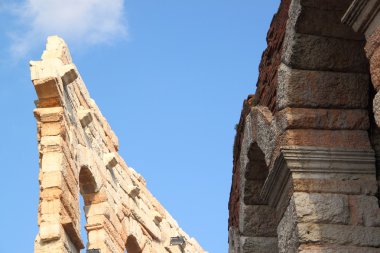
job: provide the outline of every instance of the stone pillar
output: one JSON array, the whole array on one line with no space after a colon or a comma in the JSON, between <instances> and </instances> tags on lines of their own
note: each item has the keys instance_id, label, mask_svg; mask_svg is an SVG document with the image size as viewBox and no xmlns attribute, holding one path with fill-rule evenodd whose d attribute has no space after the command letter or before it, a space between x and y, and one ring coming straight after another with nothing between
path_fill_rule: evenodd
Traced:
<instances>
[{"instance_id":1,"label":"stone pillar","mask_svg":"<svg viewBox=\"0 0 380 253\"><path fill-rule=\"evenodd\" d=\"M38 81L34 82L39 98L38 107L34 112L37 122L40 159L40 170L39 174L40 190L40 199L38 217L39 231L35 243L35 253L60 252L79 252L84 246L80 236L79 205L78 185L71 183L78 180L77 169L68 159L69 152L64 140L64 133L65 123L63 109L57 102L56 97L58 93L54 88L56 79L45 79L44 82ZM48 105L54 105L51 107L44 107Z\"/></svg>"},{"instance_id":2,"label":"stone pillar","mask_svg":"<svg viewBox=\"0 0 380 253\"><path fill-rule=\"evenodd\" d=\"M373 111L377 126L380 126L380 94L378 94L380 87L380 47L380 0L361 0L363 1L354 0L348 10L342 19L342 22L352 27L354 31L359 32L365 35L367 42L365 48L366 54L370 64L370 70L372 83L376 94L373 103Z\"/></svg>"},{"instance_id":3,"label":"stone pillar","mask_svg":"<svg viewBox=\"0 0 380 253\"><path fill-rule=\"evenodd\" d=\"M354 0L342 19L342 22L351 27L354 31L359 32L365 35L366 41L365 49L366 55L369 61L369 66L373 88L372 100L372 113L373 111L374 122L371 127L370 136L371 142L376 154L377 179L379 188L380 188L380 115L380 54L380 0L364 0L362 1Z\"/></svg>"},{"instance_id":4,"label":"stone pillar","mask_svg":"<svg viewBox=\"0 0 380 253\"><path fill-rule=\"evenodd\" d=\"M281 148L281 155L278 159L266 182L262 194L269 204L275 206L278 211L285 210L277 228L279 252L287 253L298 252L339 252L343 253L377 252L380 245L380 211L378 207L376 195L377 189L375 174L375 159L373 150L342 149L334 148L293 147Z\"/></svg>"}]
</instances>

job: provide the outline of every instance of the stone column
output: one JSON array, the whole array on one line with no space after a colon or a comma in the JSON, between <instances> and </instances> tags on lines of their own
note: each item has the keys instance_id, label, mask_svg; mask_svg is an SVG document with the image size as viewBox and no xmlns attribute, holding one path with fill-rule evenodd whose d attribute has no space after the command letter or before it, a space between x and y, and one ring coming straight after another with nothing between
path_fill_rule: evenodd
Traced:
<instances>
[{"instance_id":1,"label":"stone column","mask_svg":"<svg viewBox=\"0 0 380 253\"><path fill-rule=\"evenodd\" d=\"M366 55L369 60L371 77L372 83L376 93L373 103L373 110L377 126L380 126L380 94L378 94L380 87L380 47L379 49L380 41L380 0L354 0L350 7L342 19L342 22L352 27L354 31L359 32L365 35L367 42L365 47Z\"/></svg>"},{"instance_id":2,"label":"stone column","mask_svg":"<svg viewBox=\"0 0 380 253\"><path fill-rule=\"evenodd\" d=\"M38 253L53 252L79 252L84 246L80 236L79 207L78 193L79 189L77 185L69 182L75 182L77 177L76 167L71 165L67 155L70 156L67 145L63 139L65 124L63 109L56 99L58 92L55 88L57 79L42 79L34 82L39 99L38 104L38 108L33 111L37 120L40 161L40 170L39 174L40 190L40 198L38 218L39 232L36 238L34 252Z\"/></svg>"},{"instance_id":3,"label":"stone column","mask_svg":"<svg viewBox=\"0 0 380 253\"><path fill-rule=\"evenodd\" d=\"M279 252L287 253L298 252L309 252L359 253L377 252L380 245L380 213L376 196L377 188L375 174L375 163L374 152L370 150L306 147L293 147L281 148L281 154L267 180L262 193L263 198L279 212L285 211L277 228Z\"/></svg>"}]
</instances>

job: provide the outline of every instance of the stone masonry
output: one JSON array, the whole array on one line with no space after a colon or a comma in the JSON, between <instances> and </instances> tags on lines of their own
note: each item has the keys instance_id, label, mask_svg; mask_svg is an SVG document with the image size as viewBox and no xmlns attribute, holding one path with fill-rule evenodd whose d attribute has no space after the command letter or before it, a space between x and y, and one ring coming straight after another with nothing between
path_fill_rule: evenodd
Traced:
<instances>
[{"instance_id":1,"label":"stone masonry","mask_svg":"<svg viewBox=\"0 0 380 253\"><path fill-rule=\"evenodd\" d=\"M278 12L274 17L268 33L268 47L263 54L256 94L248 96L244 103L235 139L232 182L229 206L229 253L297 253L365 253L380 252L380 216L378 183L380 171L380 96L378 92L380 85L380 0L282 0Z\"/></svg>"},{"instance_id":2,"label":"stone masonry","mask_svg":"<svg viewBox=\"0 0 380 253\"><path fill-rule=\"evenodd\" d=\"M141 253L200 253L204 252L195 239L188 236L148 190L144 178L125 163L118 153L118 140L87 90L70 56L68 48L62 39L55 36L49 38L41 61L31 61L31 78L38 97L34 114L37 122L40 169L39 175L40 195L38 218L39 231L35 241L34 253L78 253L84 246L80 233L81 223L86 225L88 240L87 249L99 249L101 253ZM170 246L170 237L183 236L186 244L182 246ZM84 200L86 221L80 221L80 208L79 203L80 193ZM359 203L364 200L358 198L353 200Z\"/></svg>"}]
</instances>

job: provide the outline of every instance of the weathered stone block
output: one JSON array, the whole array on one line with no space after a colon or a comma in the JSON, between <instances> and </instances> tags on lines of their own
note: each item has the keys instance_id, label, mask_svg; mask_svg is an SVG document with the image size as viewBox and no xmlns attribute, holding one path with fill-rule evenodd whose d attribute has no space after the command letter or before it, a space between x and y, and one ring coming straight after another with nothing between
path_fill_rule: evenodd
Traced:
<instances>
[{"instance_id":1,"label":"weathered stone block","mask_svg":"<svg viewBox=\"0 0 380 253\"><path fill-rule=\"evenodd\" d=\"M277 241L277 237L242 237L241 239L241 243L242 253L258 252L261 253L276 253L278 252Z\"/></svg>"},{"instance_id":2,"label":"weathered stone block","mask_svg":"<svg viewBox=\"0 0 380 253\"><path fill-rule=\"evenodd\" d=\"M331 72L325 71L305 70L293 69L283 64L279 67L278 76L277 99L277 108L280 110L287 107L310 108L342 108L363 109L367 108L368 104L369 76L366 74Z\"/></svg>"},{"instance_id":3,"label":"weathered stone block","mask_svg":"<svg viewBox=\"0 0 380 253\"><path fill-rule=\"evenodd\" d=\"M299 251L297 251L298 245L298 241L297 220L295 210L295 206L293 198L291 198L285 212L282 217L281 221L279 223L277 228L278 240L278 249L280 253L295 253Z\"/></svg>"},{"instance_id":4,"label":"weathered stone block","mask_svg":"<svg viewBox=\"0 0 380 253\"><path fill-rule=\"evenodd\" d=\"M370 195L374 196L377 192L377 183L375 179L365 179L357 177L355 180L348 180L353 175L347 175L346 178L337 179L331 178L326 178L326 176L319 178L293 178L293 190L296 192L310 192L327 193L352 194L359 195L357 194ZM336 177L335 175L330 177Z\"/></svg>"},{"instance_id":5,"label":"weathered stone block","mask_svg":"<svg viewBox=\"0 0 380 253\"><path fill-rule=\"evenodd\" d=\"M346 11L352 2L352 0L333 0L335 1L327 0L301 0L301 4L304 6L320 9L325 10L335 10Z\"/></svg>"},{"instance_id":6,"label":"weathered stone block","mask_svg":"<svg viewBox=\"0 0 380 253\"><path fill-rule=\"evenodd\" d=\"M47 172L43 172L40 184L41 189L45 189L55 187L53 188L58 188L62 189L63 180L63 176L61 171L51 171Z\"/></svg>"},{"instance_id":7,"label":"weathered stone block","mask_svg":"<svg viewBox=\"0 0 380 253\"><path fill-rule=\"evenodd\" d=\"M65 85L67 85L71 83L77 79L78 78L78 74L76 68L73 64L69 64L62 66L59 70L60 73L59 73L62 80Z\"/></svg>"},{"instance_id":8,"label":"weathered stone block","mask_svg":"<svg viewBox=\"0 0 380 253\"><path fill-rule=\"evenodd\" d=\"M340 129L365 130L369 129L369 122L368 111L363 109L320 109L316 108L311 109L305 108L290 108L288 107L278 112L275 116L277 125L283 129L325 129L338 130Z\"/></svg>"},{"instance_id":9,"label":"weathered stone block","mask_svg":"<svg viewBox=\"0 0 380 253\"><path fill-rule=\"evenodd\" d=\"M344 224L348 224L349 220L350 214L348 206L348 199L347 195L333 194L305 193L297 192L293 194L296 208L296 213L298 222L305 222L303 223L311 222L315 223Z\"/></svg>"},{"instance_id":10,"label":"weathered stone block","mask_svg":"<svg viewBox=\"0 0 380 253\"><path fill-rule=\"evenodd\" d=\"M295 69L314 70L324 71L347 72L366 73L368 69L368 62L365 56L364 49L364 42L351 40L346 40L335 38L302 34L296 33L293 31L289 31L289 35L286 37L283 50L282 61L287 65Z\"/></svg>"},{"instance_id":11,"label":"weathered stone block","mask_svg":"<svg viewBox=\"0 0 380 253\"><path fill-rule=\"evenodd\" d=\"M39 234L41 241L45 242L47 241L56 240L60 238L61 236L61 225L56 223L53 224L49 223L41 223L40 225L40 229Z\"/></svg>"},{"instance_id":12,"label":"weathered stone block","mask_svg":"<svg viewBox=\"0 0 380 253\"><path fill-rule=\"evenodd\" d=\"M54 171L62 171L65 165L65 159L63 154L58 152L49 152L44 154L43 154L42 158L41 169L43 172Z\"/></svg>"},{"instance_id":13,"label":"weathered stone block","mask_svg":"<svg viewBox=\"0 0 380 253\"><path fill-rule=\"evenodd\" d=\"M364 36L362 34L354 32L349 26L344 25L341 21L341 19L347 9L336 10L332 9L333 6L328 7L326 2L319 5L315 4L310 4L310 1L298 0L293 0L289 12L289 19L291 23L295 26L295 31L298 33L314 35L348 39L359 40L364 40ZM344 6L347 5L348 1L342 5ZM314 1L317 2L322 2L320 1Z\"/></svg>"},{"instance_id":14,"label":"weathered stone block","mask_svg":"<svg viewBox=\"0 0 380 253\"><path fill-rule=\"evenodd\" d=\"M34 110L34 114L37 120L43 122L57 122L62 120L63 118L63 108L61 107L50 107L48 108L37 108Z\"/></svg>"},{"instance_id":15,"label":"weathered stone block","mask_svg":"<svg viewBox=\"0 0 380 253\"><path fill-rule=\"evenodd\" d=\"M41 136L55 136L60 135L63 131L63 127L61 123L59 122L46 122L48 123L43 123L41 129Z\"/></svg>"},{"instance_id":16,"label":"weathered stone block","mask_svg":"<svg viewBox=\"0 0 380 253\"><path fill-rule=\"evenodd\" d=\"M368 247L380 247L380 227L373 227L351 226L346 225L324 224L304 223L300 223L297 225L300 243L325 243L345 245L359 246Z\"/></svg>"},{"instance_id":17,"label":"weathered stone block","mask_svg":"<svg viewBox=\"0 0 380 253\"><path fill-rule=\"evenodd\" d=\"M281 146L311 146L320 147L343 148L348 148L367 149L371 149L371 146L369 142L368 135L367 131L357 130L341 130L337 131L331 130L310 130L299 129L295 130L287 130L283 136L282 135Z\"/></svg>"},{"instance_id":18,"label":"weathered stone block","mask_svg":"<svg viewBox=\"0 0 380 253\"><path fill-rule=\"evenodd\" d=\"M276 236L276 218L275 213L273 208L266 205L247 205L241 204L240 207L239 231L245 236L252 237L252 236L257 237L271 237Z\"/></svg>"},{"instance_id":19,"label":"weathered stone block","mask_svg":"<svg viewBox=\"0 0 380 253\"><path fill-rule=\"evenodd\" d=\"M86 127L91 123L93 119L91 110L80 110L78 113L79 119L81 123L82 127Z\"/></svg>"},{"instance_id":20,"label":"weathered stone block","mask_svg":"<svg viewBox=\"0 0 380 253\"><path fill-rule=\"evenodd\" d=\"M54 77L47 77L43 79L37 79L33 81L34 86L39 99L43 99L59 97L58 82L58 80Z\"/></svg>"},{"instance_id":21,"label":"weathered stone block","mask_svg":"<svg viewBox=\"0 0 380 253\"><path fill-rule=\"evenodd\" d=\"M362 225L368 227L380 227L380 210L378 200L375 196L367 196L359 195L357 196L349 196L349 205L351 212L351 223L354 225Z\"/></svg>"},{"instance_id":22,"label":"weathered stone block","mask_svg":"<svg viewBox=\"0 0 380 253\"><path fill-rule=\"evenodd\" d=\"M329 245L314 245L304 244L299 247L299 253L378 253L379 249L378 248L370 247L357 247L353 246L333 245L335 244Z\"/></svg>"}]
</instances>

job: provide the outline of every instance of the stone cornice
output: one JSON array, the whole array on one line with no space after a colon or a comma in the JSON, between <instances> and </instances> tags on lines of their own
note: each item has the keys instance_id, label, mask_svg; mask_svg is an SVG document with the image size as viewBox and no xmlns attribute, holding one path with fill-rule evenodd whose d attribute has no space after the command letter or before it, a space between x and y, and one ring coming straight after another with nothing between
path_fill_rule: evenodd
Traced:
<instances>
[{"instance_id":1,"label":"stone cornice","mask_svg":"<svg viewBox=\"0 0 380 253\"><path fill-rule=\"evenodd\" d=\"M282 147L280 156L278 157L272 170L270 171L262 190L261 197L265 202L272 206L276 207L283 194L287 194L287 189L289 188L290 178L292 173L315 174L331 175L338 174L363 175L376 175L375 160L375 155L373 150L359 150L349 149L327 148L291 146Z\"/></svg>"},{"instance_id":2,"label":"stone cornice","mask_svg":"<svg viewBox=\"0 0 380 253\"><path fill-rule=\"evenodd\" d=\"M372 23L380 12L380 0L354 0L353 2L343 17L342 22L352 27L354 31L364 33L369 36L368 31Z\"/></svg>"}]
</instances>

